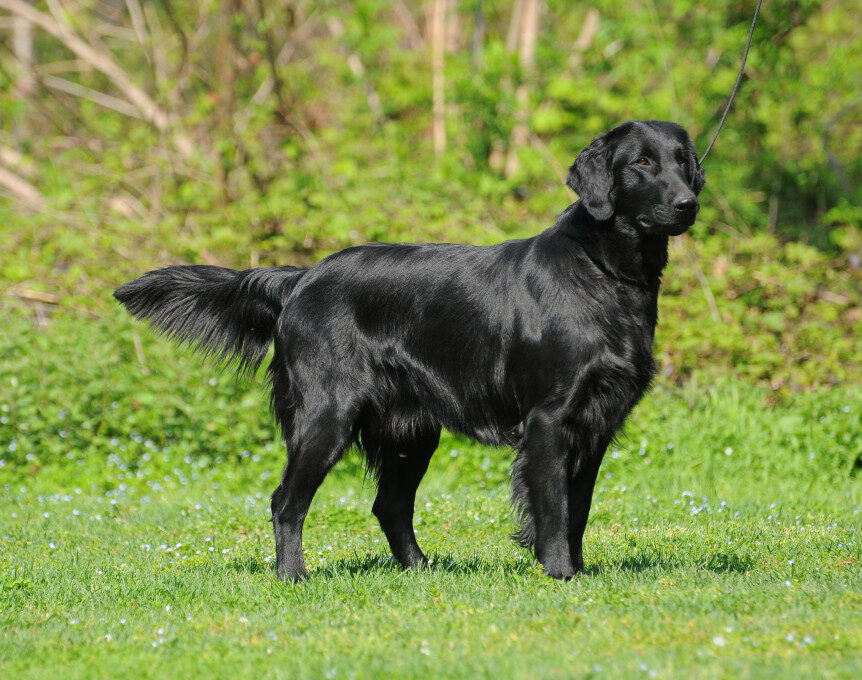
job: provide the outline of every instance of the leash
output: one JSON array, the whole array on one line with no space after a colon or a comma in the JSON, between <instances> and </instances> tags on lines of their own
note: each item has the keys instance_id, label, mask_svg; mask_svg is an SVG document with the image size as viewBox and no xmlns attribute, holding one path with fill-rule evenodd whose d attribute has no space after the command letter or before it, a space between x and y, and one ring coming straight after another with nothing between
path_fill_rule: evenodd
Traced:
<instances>
[{"instance_id":1,"label":"leash","mask_svg":"<svg viewBox=\"0 0 862 680\"><path fill-rule=\"evenodd\" d=\"M712 139L709 145L699 161L699 164L702 164L712 148L722 128L738 90L742 78L754 31L756 25L763 0L758 0L749 32L748 37L737 78L728 102Z\"/></svg>"}]
</instances>

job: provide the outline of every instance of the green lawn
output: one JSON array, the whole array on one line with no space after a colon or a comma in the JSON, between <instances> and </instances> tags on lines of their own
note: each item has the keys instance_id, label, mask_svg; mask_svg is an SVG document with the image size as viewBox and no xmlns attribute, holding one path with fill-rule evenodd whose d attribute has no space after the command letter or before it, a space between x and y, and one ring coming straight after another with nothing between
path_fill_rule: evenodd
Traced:
<instances>
[{"instance_id":1,"label":"green lawn","mask_svg":"<svg viewBox=\"0 0 862 680\"><path fill-rule=\"evenodd\" d=\"M20 315L6 313L0 331L0 674L9 678L145 677L428 678L530 677L663 678L862 677L862 571L860 565L862 418L859 389L846 385L789 395L700 372L682 388L659 384L637 409L602 467L586 538L587 573L566 584L544 578L536 561L508 539L514 527L508 505L507 472L512 453L489 449L446 435L418 495L416 526L420 543L433 560L429 571L408 574L394 567L370 509L374 490L353 456L343 461L321 489L305 527L306 557L313 579L296 587L276 581L267 502L284 460L259 385L240 383L143 331L138 352L127 320L58 319L38 332Z\"/></svg>"}]
</instances>

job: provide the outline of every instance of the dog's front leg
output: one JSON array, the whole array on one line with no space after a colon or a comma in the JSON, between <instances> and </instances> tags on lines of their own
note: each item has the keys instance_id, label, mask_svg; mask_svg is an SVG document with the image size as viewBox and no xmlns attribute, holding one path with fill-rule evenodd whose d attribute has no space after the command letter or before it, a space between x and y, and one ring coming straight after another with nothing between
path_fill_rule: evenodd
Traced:
<instances>
[{"instance_id":1,"label":"dog's front leg","mask_svg":"<svg viewBox=\"0 0 862 680\"><path fill-rule=\"evenodd\" d=\"M580 451L577 463L569 484L569 539L571 554L571 561L576 572L582 572L584 568L583 555L583 538L590 510L593 492L599 468L601 464L606 445L599 447L586 447Z\"/></svg>"},{"instance_id":2,"label":"dog's front leg","mask_svg":"<svg viewBox=\"0 0 862 680\"><path fill-rule=\"evenodd\" d=\"M526 423L524 444L522 449L523 463L522 473L531 515L535 524L535 550L537 559L541 562L547 575L559 579L569 579L575 574L569 544L569 494L568 483L571 465L571 441L563 424L549 414L533 412Z\"/></svg>"}]
</instances>

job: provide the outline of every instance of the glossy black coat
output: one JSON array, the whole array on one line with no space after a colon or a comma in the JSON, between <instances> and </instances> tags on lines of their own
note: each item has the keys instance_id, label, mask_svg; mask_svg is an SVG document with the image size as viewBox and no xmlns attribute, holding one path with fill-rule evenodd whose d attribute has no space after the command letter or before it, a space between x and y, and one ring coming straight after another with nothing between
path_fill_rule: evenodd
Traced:
<instances>
[{"instance_id":1,"label":"glossy black coat","mask_svg":"<svg viewBox=\"0 0 862 680\"><path fill-rule=\"evenodd\" d=\"M241 368L256 369L273 342L275 354L269 366L274 410L285 435L289 457L272 503L279 577L296 580L307 576L302 555L302 526L315 490L351 443L361 447L378 479L378 495L373 507L398 562L413 568L427 563L411 528L415 493L444 427L489 444L514 446L513 499L523 523L518 539L534 549L548 576L568 578L583 568L582 541L597 472L608 444L649 385L655 370L652 352L660 278L667 261L668 236L684 232L694 221L703 175L689 136L677 125L652 121L627 123L596 139L573 163L567 182L582 198L560 215L552 228L532 238L490 246L377 244L345 249L308 268L261 268L242 272L207 266L171 267L149 273L117 289L115 295L132 312L172 336L195 342L206 351L237 360Z\"/></svg>"}]
</instances>

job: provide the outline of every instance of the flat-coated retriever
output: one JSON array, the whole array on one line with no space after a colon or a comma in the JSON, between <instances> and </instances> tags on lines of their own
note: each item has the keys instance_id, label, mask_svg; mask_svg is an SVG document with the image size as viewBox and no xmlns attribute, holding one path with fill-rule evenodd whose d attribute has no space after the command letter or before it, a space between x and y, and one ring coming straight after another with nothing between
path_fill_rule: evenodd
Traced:
<instances>
[{"instance_id":1,"label":"flat-coated retriever","mask_svg":"<svg viewBox=\"0 0 862 680\"><path fill-rule=\"evenodd\" d=\"M675 123L627 122L595 139L570 168L567 183L581 198L562 213L553 227L531 238L484 247L446 244L372 244L344 249L309 267L259 268L241 271L211 266L175 266L153 271L116 289L116 298L159 330L238 364L239 370L256 371L273 342L274 355L267 371L272 383L272 406L284 433L289 456L271 503L279 578L297 580L307 577L302 550L302 528L312 498L325 476L352 443L360 447L379 483L373 508L396 559L407 568L428 563L415 538L412 523L415 494L445 427L491 445L508 445L517 449L512 482L514 502L523 523L517 539L534 550L547 575L564 579L583 569L582 541L597 473L607 446L648 387L655 371L652 352L660 279L667 260L668 236L682 234L695 221L704 175L689 135Z\"/></svg>"}]
</instances>

